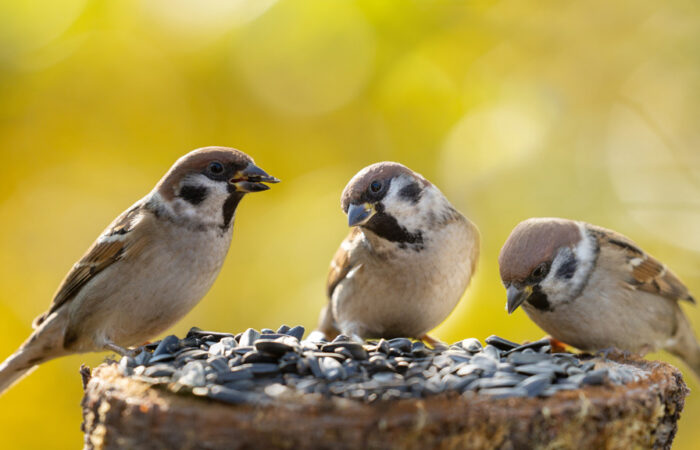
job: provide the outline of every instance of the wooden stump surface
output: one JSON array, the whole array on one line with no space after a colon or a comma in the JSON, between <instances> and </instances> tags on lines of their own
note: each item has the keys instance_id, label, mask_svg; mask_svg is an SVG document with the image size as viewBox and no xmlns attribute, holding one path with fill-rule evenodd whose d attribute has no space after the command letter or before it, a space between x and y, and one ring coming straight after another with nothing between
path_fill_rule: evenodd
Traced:
<instances>
[{"instance_id":1,"label":"wooden stump surface","mask_svg":"<svg viewBox=\"0 0 700 450\"><path fill-rule=\"evenodd\" d=\"M352 449L357 448L397 449L514 448L669 448L677 428L677 422L688 390L678 370L668 364L632 358L621 361L650 371L646 379L625 385L588 386L581 390L560 392L549 398L514 398L494 400L484 396L439 395L415 400L401 400L369 404L341 398L329 398L311 394L280 400L272 405L229 405L198 397L174 394L120 374L115 364L103 364L86 376L83 405L85 449L143 448L196 449L279 448L309 449L314 448Z\"/></svg>"}]
</instances>

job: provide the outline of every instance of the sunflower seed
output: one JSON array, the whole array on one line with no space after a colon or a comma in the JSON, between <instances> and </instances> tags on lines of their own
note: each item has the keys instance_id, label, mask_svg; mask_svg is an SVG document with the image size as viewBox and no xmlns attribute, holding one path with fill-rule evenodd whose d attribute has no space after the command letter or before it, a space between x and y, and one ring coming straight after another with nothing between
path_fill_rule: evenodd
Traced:
<instances>
[{"instance_id":1,"label":"sunflower seed","mask_svg":"<svg viewBox=\"0 0 700 450\"><path fill-rule=\"evenodd\" d=\"M423 342L402 338L361 343L341 334L331 342L300 341L305 331L303 327L282 325L276 329L267 328L259 332L251 328L239 334L219 333L192 328L183 340L170 335L161 341L143 346L135 358L124 357L118 362L120 373L177 392L189 392L224 402L263 404L287 393L313 393L325 396L338 396L365 402L386 401L427 396L447 392L503 398L524 396L545 397L564 390L575 390L583 386L610 383L620 384L636 380L645 375L637 369L626 367L594 368L598 359L566 353L551 354L549 340L545 339L522 345L491 335L484 346L476 339L465 339L453 345L430 349Z\"/></svg>"},{"instance_id":2,"label":"sunflower seed","mask_svg":"<svg viewBox=\"0 0 700 450\"><path fill-rule=\"evenodd\" d=\"M305 332L305 328L302 326L295 326L288 330L286 334L290 336L294 337L298 340L301 341Z\"/></svg>"},{"instance_id":3,"label":"sunflower seed","mask_svg":"<svg viewBox=\"0 0 700 450\"><path fill-rule=\"evenodd\" d=\"M513 342L494 335L492 335L485 339L485 343L492 345L501 350L509 350L515 348L519 346L519 344Z\"/></svg>"},{"instance_id":4,"label":"sunflower seed","mask_svg":"<svg viewBox=\"0 0 700 450\"><path fill-rule=\"evenodd\" d=\"M242 347L252 346L256 340L260 337L260 333L255 329L249 328L242 334L238 344Z\"/></svg>"},{"instance_id":5,"label":"sunflower seed","mask_svg":"<svg viewBox=\"0 0 700 450\"><path fill-rule=\"evenodd\" d=\"M529 377L518 384L517 387L521 388L526 390L529 396L534 397L541 395L544 390L550 385L552 379L551 375L545 374L537 374Z\"/></svg>"}]
</instances>

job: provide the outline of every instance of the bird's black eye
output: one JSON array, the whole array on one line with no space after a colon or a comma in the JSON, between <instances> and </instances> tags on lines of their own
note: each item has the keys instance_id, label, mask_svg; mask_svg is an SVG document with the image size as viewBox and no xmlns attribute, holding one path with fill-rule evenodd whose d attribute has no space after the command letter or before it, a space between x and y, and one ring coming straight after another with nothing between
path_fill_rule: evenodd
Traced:
<instances>
[{"instance_id":1,"label":"bird's black eye","mask_svg":"<svg viewBox=\"0 0 700 450\"><path fill-rule=\"evenodd\" d=\"M533 271L531 275L531 278L535 280L541 280L546 277L547 274L549 270L549 265L546 263L542 263L536 267Z\"/></svg>"},{"instance_id":2,"label":"bird's black eye","mask_svg":"<svg viewBox=\"0 0 700 450\"><path fill-rule=\"evenodd\" d=\"M369 187L370 191L373 193L377 193L381 190L383 185L381 181L377 180L373 180L375 181L372 181Z\"/></svg>"},{"instance_id":3,"label":"bird's black eye","mask_svg":"<svg viewBox=\"0 0 700 450\"><path fill-rule=\"evenodd\" d=\"M211 174L218 175L222 174L224 170L224 166L219 162L215 161L216 162L211 162L208 167L208 169Z\"/></svg>"}]
</instances>

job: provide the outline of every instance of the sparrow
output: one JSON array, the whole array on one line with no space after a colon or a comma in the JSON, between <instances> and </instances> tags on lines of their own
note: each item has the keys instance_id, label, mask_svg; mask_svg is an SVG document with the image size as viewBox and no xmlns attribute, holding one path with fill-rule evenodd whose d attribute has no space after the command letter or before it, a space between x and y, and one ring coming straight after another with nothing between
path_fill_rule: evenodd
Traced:
<instances>
[{"instance_id":1,"label":"sparrow","mask_svg":"<svg viewBox=\"0 0 700 450\"><path fill-rule=\"evenodd\" d=\"M507 292L507 313L511 313L521 306L532 320L555 339L584 351L598 351L613 348L641 355L659 349L663 349L681 358L700 377L700 347L689 322L680 307L680 301L695 303L687 288L672 271L628 238L614 231L583 222L556 218L531 218L518 224L507 239L499 255L500 276Z\"/></svg>"},{"instance_id":2,"label":"sparrow","mask_svg":"<svg viewBox=\"0 0 700 450\"><path fill-rule=\"evenodd\" d=\"M421 339L432 345L440 343L426 334L444 320L455 307L466 289L475 270L479 253L479 233L477 227L454 208L440 190L419 174L396 162L380 162L364 168L351 179L342 193L341 206L352 229L337 251L331 263L327 284L328 305L321 311L316 337L334 338L339 332L355 339L407 337Z\"/></svg>"},{"instance_id":3,"label":"sparrow","mask_svg":"<svg viewBox=\"0 0 700 450\"><path fill-rule=\"evenodd\" d=\"M168 329L193 308L212 286L221 268L230 245L236 208L245 194L270 189L265 183L280 182L255 165L251 157L241 151L224 147L206 147L191 152L177 160L152 191L116 218L71 269L60 285L48 310L33 321L34 331L18 350L0 365L0 393L42 363L61 356L94 351L113 351L122 355L134 354L127 347L143 343Z\"/></svg>"}]
</instances>

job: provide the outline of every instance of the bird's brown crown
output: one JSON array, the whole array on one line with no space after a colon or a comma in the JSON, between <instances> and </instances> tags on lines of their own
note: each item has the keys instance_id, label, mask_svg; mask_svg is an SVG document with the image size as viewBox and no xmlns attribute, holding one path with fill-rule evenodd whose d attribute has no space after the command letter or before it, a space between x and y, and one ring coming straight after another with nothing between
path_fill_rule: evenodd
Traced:
<instances>
[{"instance_id":1,"label":"bird's brown crown","mask_svg":"<svg viewBox=\"0 0 700 450\"><path fill-rule=\"evenodd\" d=\"M213 146L196 149L178 159L168 172L164 176L158 184L157 188L159 193L167 200L171 200L175 194L175 188L186 175L193 173L199 173L204 172L211 162L217 161L230 171L241 170L254 162L250 156L243 152L233 148Z\"/></svg>"},{"instance_id":2,"label":"bird's brown crown","mask_svg":"<svg viewBox=\"0 0 700 450\"><path fill-rule=\"evenodd\" d=\"M581 238L578 226L574 221L556 218L531 218L520 223L515 227L506 241L499 255L499 262L501 279L507 283L524 281L540 263L552 260L558 250L563 247L575 247Z\"/></svg>"},{"instance_id":3,"label":"bird's brown crown","mask_svg":"<svg viewBox=\"0 0 700 450\"><path fill-rule=\"evenodd\" d=\"M384 181L392 179L399 175L404 174L416 179L424 186L431 184L426 179L400 163L386 161L373 164L362 169L350 180L344 189L341 198L341 206L343 210L347 212L348 208L351 203L359 204L364 202L363 198L368 189L369 185L375 180Z\"/></svg>"}]
</instances>

